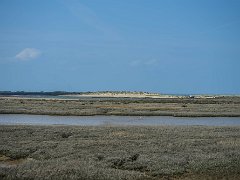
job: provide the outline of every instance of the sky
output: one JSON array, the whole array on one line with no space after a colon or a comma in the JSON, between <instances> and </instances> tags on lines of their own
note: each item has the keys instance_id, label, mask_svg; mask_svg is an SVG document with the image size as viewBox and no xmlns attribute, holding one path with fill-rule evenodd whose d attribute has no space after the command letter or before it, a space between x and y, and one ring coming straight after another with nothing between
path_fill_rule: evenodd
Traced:
<instances>
[{"instance_id":1,"label":"sky","mask_svg":"<svg viewBox=\"0 0 240 180\"><path fill-rule=\"evenodd\" d=\"M0 91L115 91L140 91L155 92L167 94L240 94L240 0L234 0L112 0L5 0L0 0Z\"/></svg>"}]
</instances>

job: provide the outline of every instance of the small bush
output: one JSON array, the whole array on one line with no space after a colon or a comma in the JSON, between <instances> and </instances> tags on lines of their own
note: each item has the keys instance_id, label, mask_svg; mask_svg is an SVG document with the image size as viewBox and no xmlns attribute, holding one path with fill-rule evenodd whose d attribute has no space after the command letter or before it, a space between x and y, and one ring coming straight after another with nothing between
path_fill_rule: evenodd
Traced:
<instances>
[{"instance_id":1,"label":"small bush","mask_svg":"<svg viewBox=\"0 0 240 180\"><path fill-rule=\"evenodd\" d=\"M61 135L62 138L67 138L71 136L73 134L71 133L67 133L63 132Z\"/></svg>"}]
</instances>

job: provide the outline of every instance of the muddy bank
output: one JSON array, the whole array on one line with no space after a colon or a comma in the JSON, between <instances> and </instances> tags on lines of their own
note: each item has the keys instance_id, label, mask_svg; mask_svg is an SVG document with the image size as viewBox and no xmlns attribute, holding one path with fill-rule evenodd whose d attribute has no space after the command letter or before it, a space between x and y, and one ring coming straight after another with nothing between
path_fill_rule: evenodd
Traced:
<instances>
[{"instance_id":1,"label":"muddy bank","mask_svg":"<svg viewBox=\"0 0 240 180\"><path fill-rule=\"evenodd\" d=\"M2 97L0 99L0 114L26 114L59 115L89 116L96 115L110 115L133 116L166 116L189 117L240 117L240 97L229 97L207 98L165 98L161 99L147 98L97 98L63 99L34 98L24 98Z\"/></svg>"}]
</instances>

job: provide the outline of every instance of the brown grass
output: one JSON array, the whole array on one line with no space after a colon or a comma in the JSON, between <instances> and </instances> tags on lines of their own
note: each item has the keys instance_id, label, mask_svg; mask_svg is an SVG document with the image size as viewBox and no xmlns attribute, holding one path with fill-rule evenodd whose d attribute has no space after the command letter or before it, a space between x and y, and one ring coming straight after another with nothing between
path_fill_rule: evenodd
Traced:
<instances>
[{"instance_id":1,"label":"brown grass","mask_svg":"<svg viewBox=\"0 0 240 180\"><path fill-rule=\"evenodd\" d=\"M107 127L55 126L0 126L0 178L3 179L113 179L240 179L240 127L214 127L192 126L170 126L148 127ZM14 165L8 164L12 161Z\"/></svg>"},{"instance_id":2,"label":"brown grass","mask_svg":"<svg viewBox=\"0 0 240 180\"><path fill-rule=\"evenodd\" d=\"M60 99L35 99L13 98L2 97L0 100L0 113L15 114L35 114L58 115L78 115L82 116L87 115L130 115L149 116L153 115L155 116L159 115L195 117L206 116L220 116L227 116L231 117L236 116L240 116L240 97L227 97L211 99L197 99L181 98L159 99L123 99L119 98L105 99L104 98L96 99L64 100Z\"/></svg>"}]
</instances>

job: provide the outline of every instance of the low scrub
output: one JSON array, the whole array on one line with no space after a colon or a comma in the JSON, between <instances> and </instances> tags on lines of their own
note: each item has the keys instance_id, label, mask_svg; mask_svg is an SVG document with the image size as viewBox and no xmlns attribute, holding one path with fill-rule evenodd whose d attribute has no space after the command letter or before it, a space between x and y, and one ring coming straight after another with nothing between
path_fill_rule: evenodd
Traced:
<instances>
[{"instance_id":1,"label":"low scrub","mask_svg":"<svg viewBox=\"0 0 240 180\"><path fill-rule=\"evenodd\" d=\"M210 127L196 126L136 127L110 127L106 126L102 127L60 126L0 126L0 178L5 179L111 179L198 179L240 179L240 127Z\"/></svg>"}]
</instances>

